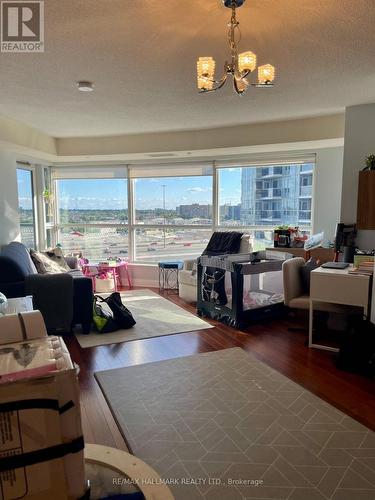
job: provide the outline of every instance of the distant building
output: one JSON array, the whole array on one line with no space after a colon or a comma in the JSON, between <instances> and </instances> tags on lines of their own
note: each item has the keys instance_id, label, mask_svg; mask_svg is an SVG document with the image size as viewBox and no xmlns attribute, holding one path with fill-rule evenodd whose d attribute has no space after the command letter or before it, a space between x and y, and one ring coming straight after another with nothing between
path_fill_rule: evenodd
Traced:
<instances>
[{"instance_id":1,"label":"distant building","mask_svg":"<svg viewBox=\"0 0 375 500\"><path fill-rule=\"evenodd\" d=\"M225 204L220 206L220 219L224 221L228 221L239 220L241 219L241 204L235 205L234 205Z\"/></svg>"},{"instance_id":2,"label":"distant building","mask_svg":"<svg viewBox=\"0 0 375 500\"><path fill-rule=\"evenodd\" d=\"M282 224L309 226L311 222L312 185L313 164L305 164L303 165L269 166L262 168L249 167L242 170L241 187L241 222L245 225L251 225L276 226Z\"/></svg>"},{"instance_id":3,"label":"distant building","mask_svg":"<svg viewBox=\"0 0 375 500\"><path fill-rule=\"evenodd\" d=\"M195 203L196 204L184 205L180 205L177 209L177 213L183 218L191 219L194 218L199 218L208 219L212 217L212 205L202 205Z\"/></svg>"}]
</instances>

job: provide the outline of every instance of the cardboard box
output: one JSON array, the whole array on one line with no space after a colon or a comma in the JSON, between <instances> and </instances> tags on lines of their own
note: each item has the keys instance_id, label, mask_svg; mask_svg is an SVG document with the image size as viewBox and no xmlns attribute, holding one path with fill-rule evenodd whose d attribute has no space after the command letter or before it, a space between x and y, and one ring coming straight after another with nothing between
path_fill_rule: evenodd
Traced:
<instances>
[{"instance_id":1,"label":"cardboard box","mask_svg":"<svg viewBox=\"0 0 375 500\"><path fill-rule=\"evenodd\" d=\"M0 316L0 344L5 344L30 339L35 339L48 336L42 314L37 310L32 311L28 311L12 314L8 314L4 316Z\"/></svg>"},{"instance_id":2,"label":"cardboard box","mask_svg":"<svg viewBox=\"0 0 375 500\"><path fill-rule=\"evenodd\" d=\"M43 337L0 346L0 499L6 500L26 497L32 499L77 499L83 495L86 487L84 468L83 444L79 397L79 389L76 371L64 342L60 337ZM8 461L13 459L16 464Z\"/></svg>"}]
</instances>

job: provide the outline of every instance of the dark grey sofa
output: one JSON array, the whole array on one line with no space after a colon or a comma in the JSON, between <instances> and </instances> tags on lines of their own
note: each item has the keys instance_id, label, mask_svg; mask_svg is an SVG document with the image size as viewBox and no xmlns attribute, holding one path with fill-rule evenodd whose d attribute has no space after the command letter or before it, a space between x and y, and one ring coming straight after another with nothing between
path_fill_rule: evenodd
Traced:
<instances>
[{"instance_id":1,"label":"dark grey sofa","mask_svg":"<svg viewBox=\"0 0 375 500\"><path fill-rule=\"evenodd\" d=\"M73 269L69 272L56 274L38 274L29 252L23 244L18 242L13 242L0 249L0 291L10 298L32 295L34 308L40 310L44 318L49 333L60 331L70 331L73 325L81 324L83 333L89 333L92 321L92 313L93 293L91 279L84 276L80 270L76 269L76 259L68 259L68 265Z\"/></svg>"}]
</instances>

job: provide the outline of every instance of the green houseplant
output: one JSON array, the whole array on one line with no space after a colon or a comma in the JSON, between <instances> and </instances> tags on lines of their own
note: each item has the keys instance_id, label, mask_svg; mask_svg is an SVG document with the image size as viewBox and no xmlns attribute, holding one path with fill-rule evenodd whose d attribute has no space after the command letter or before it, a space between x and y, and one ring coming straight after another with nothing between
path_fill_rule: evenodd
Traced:
<instances>
[{"instance_id":1,"label":"green houseplant","mask_svg":"<svg viewBox=\"0 0 375 500\"><path fill-rule=\"evenodd\" d=\"M371 170L369 171L375 170L375 154L371 154L365 158L365 162L366 166L364 167L363 171L366 171Z\"/></svg>"}]
</instances>

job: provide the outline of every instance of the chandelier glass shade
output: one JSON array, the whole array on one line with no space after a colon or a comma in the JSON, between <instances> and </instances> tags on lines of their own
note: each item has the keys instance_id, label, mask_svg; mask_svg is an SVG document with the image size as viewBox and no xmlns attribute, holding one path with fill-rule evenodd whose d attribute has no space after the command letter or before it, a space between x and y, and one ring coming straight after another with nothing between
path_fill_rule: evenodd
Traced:
<instances>
[{"instance_id":1,"label":"chandelier glass shade","mask_svg":"<svg viewBox=\"0 0 375 500\"><path fill-rule=\"evenodd\" d=\"M219 80L215 80L215 60L211 57L199 57L197 64L197 84L198 88L201 93L213 91L217 90L224 86L230 74L232 76L234 89L238 95L242 95L250 85L260 88L267 88L272 87L275 79L275 68L270 64L266 64L258 67L258 79L256 83L250 83L247 77L257 69L257 57L255 53L248 51L238 54L238 45L241 37L239 27L239 23L236 18L236 8L240 7L246 0L223 0L224 5L231 9L232 13L228 33L228 39L231 55L230 61L225 62L223 75Z\"/></svg>"}]
</instances>

